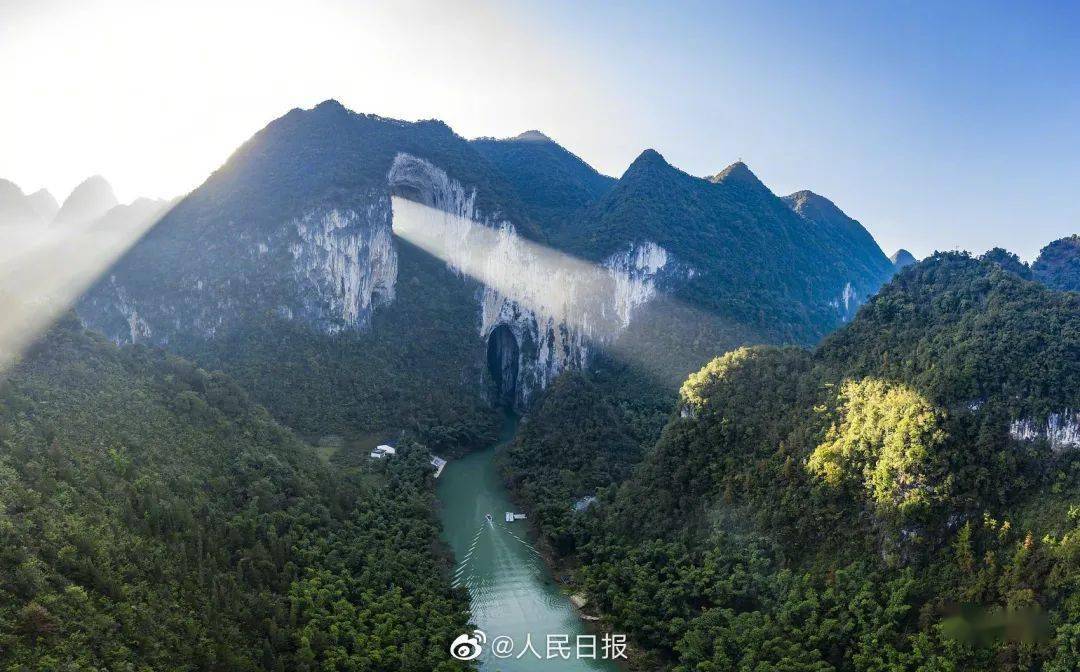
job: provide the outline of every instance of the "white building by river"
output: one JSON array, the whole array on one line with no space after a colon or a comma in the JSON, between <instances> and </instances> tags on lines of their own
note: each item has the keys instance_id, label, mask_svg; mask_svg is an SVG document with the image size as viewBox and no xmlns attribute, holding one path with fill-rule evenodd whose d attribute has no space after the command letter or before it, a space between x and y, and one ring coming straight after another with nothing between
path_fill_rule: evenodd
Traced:
<instances>
[{"instance_id":1,"label":"white building by river","mask_svg":"<svg viewBox=\"0 0 1080 672\"><path fill-rule=\"evenodd\" d=\"M390 445L384 444L379 445L371 452L370 457L376 459L380 459L382 458L396 455L396 449Z\"/></svg>"}]
</instances>

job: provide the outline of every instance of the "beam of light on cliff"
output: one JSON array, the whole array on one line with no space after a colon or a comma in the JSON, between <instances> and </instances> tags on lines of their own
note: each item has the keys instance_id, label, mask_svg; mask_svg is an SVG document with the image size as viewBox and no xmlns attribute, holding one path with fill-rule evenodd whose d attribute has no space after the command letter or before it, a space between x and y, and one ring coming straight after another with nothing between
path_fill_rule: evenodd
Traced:
<instances>
[{"instance_id":1,"label":"beam of light on cliff","mask_svg":"<svg viewBox=\"0 0 1080 672\"><path fill-rule=\"evenodd\" d=\"M24 350L74 304L85 290L94 282L169 209L165 202L138 201L133 204L114 208L96 222L81 227L0 225L0 305L4 318L0 324L0 374L16 363Z\"/></svg>"},{"instance_id":2,"label":"beam of light on cliff","mask_svg":"<svg viewBox=\"0 0 1080 672\"><path fill-rule=\"evenodd\" d=\"M550 318L553 326L564 325L591 339L603 342L611 339L629 324L633 313L655 293L652 276L656 269L652 259L628 268L593 264L521 237L509 224L493 227L400 197L393 197L393 228L395 234L445 262L453 269L478 281L493 291L485 293L485 310L499 310L492 302L507 299L533 312L539 319Z\"/></svg>"},{"instance_id":3,"label":"beam of light on cliff","mask_svg":"<svg viewBox=\"0 0 1080 672\"><path fill-rule=\"evenodd\" d=\"M448 264L450 268L483 284L481 336L486 337L497 324L517 322L519 309L533 312L542 336L550 332L553 346L574 343L578 368L586 365L585 355L594 345L665 386L677 388L687 375L730 346L752 341L752 335L718 316L704 312L657 289L658 275L688 279L693 270L672 262L665 251L657 245L628 246L614 253L603 265L588 262L519 236L508 224L494 227L401 197L392 198L394 234ZM717 336L724 340L725 346L717 349Z\"/></svg>"}]
</instances>

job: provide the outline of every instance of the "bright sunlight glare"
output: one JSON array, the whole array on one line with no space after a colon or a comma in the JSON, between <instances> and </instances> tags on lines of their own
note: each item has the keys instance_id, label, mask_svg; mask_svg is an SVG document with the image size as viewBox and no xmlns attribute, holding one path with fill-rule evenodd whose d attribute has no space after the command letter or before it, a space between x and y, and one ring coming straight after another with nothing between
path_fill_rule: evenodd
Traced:
<instances>
[{"instance_id":1,"label":"bright sunlight glare","mask_svg":"<svg viewBox=\"0 0 1080 672\"><path fill-rule=\"evenodd\" d=\"M24 349L71 307L82 293L170 209L166 202L144 200L127 205L117 206L98 221L82 227L9 227L5 232L5 245L0 255L0 304L5 317L0 323L0 374L16 363Z\"/></svg>"}]
</instances>

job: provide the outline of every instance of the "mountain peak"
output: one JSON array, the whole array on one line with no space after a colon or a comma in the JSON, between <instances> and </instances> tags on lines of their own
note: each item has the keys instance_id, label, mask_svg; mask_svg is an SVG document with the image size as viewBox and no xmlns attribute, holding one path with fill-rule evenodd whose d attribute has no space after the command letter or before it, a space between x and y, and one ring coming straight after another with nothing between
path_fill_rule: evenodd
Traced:
<instances>
[{"instance_id":1,"label":"mountain peak","mask_svg":"<svg viewBox=\"0 0 1080 672\"><path fill-rule=\"evenodd\" d=\"M745 163L740 160L732 164L713 176L706 178L711 182L718 184L733 185L756 188L764 188L764 185L750 169Z\"/></svg>"},{"instance_id":2,"label":"mountain peak","mask_svg":"<svg viewBox=\"0 0 1080 672\"><path fill-rule=\"evenodd\" d=\"M630 165L624 173L623 178L637 174L646 171L671 168L662 155L654 149L649 148L643 151Z\"/></svg>"},{"instance_id":3,"label":"mountain peak","mask_svg":"<svg viewBox=\"0 0 1080 672\"><path fill-rule=\"evenodd\" d=\"M94 175L84 181L73 190L58 211L54 220L55 224L81 226L87 224L97 219L110 209L118 205L118 201L110 184L101 175Z\"/></svg>"},{"instance_id":4,"label":"mountain peak","mask_svg":"<svg viewBox=\"0 0 1080 672\"><path fill-rule=\"evenodd\" d=\"M24 194L19 186L8 180L0 178L0 226L13 225L27 225L36 223L37 216L29 200Z\"/></svg>"},{"instance_id":5,"label":"mountain peak","mask_svg":"<svg viewBox=\"0 0 1080 672\"><path fill-rule=\"evenodd\" d=\"M9 198L23 197L24 195L20 187L15 183L9 180L0 177L0 197Z\"/></svg>"},{"instance_id":6,"label":"mountain peak","mask_svg":"<svg viewBox=\"0 0 1080 672\"><path fill-rule=\"evenodd\" d=\"M890 256L890 259L898 270L914 264L918 262L916 259L910 252L903 248L899 248L894 254Z\"/></svg>"},{"instance_id":7,"label":"mountain peak","mask_svg":"<svg viewBox=\"0 0 1080 672\"><path fill-rule=\"evenodd\" d=\"M512 138L510 140L529 142L554 142L550 137L538 130L535 129L526 131Z\"/></svg>"},{"instance_id":8,"label":"mountain peak","mask_svg":"<svg viewBox=\"0 0 1080 672\"><path fill-rule=\"evenodd\" d=\"M794 203L804 203L827 204L833 207L837 206L829 199L810 190L805 189L793 193L782 198L786 201L790 201Z\"/></svg>"},{"instance_id":9,"label":"mountain peak","mask_svg":"<svg viewBox=\"0 0 1080 672\"><path fill-rule=\"evenodd\" d=\"M52 221L59 207L55 200L47 190L41 189L29 195L24 194L20 187L12 181L0 178L0 224L40 225Z\"/></svg>"},{"instance_id":10,"label":"mountain peak","mask_svg":"<svg viewBox=\"0 0 1080 672\"><path fill-rule=\"evenodd\" d=\"M318 103L313 109L315 110L330 111L348 111L346 107L338 100L331 98Z\"/></svg>"},{"instance_id":11,"label":"mountain peak","mask_svg":"<svg viewBox=\"0 0 1080 672\"><path fill-rule=\"evenodd\" d=\"M59 210L60 206L54 196L47 189L43 188L27 196L27 200L30 205L38 214L44 222L49 222L54 218Z\"/></svg>"},{"instance_id":12,"label":"mountain peak","mask_svg":"<svg viewBox=\"0 0 1080 672\"><path fill-rule=\"evenodd\" d=\"M844 212L829 199L809 190L801 190L781 198L789 207L798 214L812 221L820 221L826 219L834 219L838 217L849 218Z\"/></svg>"},{"instance_id":13,"label":"mountain peak","mask_svg":"<svg viewBox=\"0 0 1080 672\"><path fill-rule=\"evenodd\" d=\"M281 119L291 119L295 122L303 124L315 124L336 123L340 120L349 118L355 114L336 99L326 99L309 109L295 108Z\"/></svg>"},{"instance_id":14,"label":"mountain peak","mask_svg":"<svg viewBox=\"0 0 1080 672\"><path fill-rule=\"evenodd\" d=\"M92 189L96 191L102 191L106 190L111 193L112 191L112 187L104 177L99 174L95 174L87 178L75 188L72 193L81 189L87 190Z\"/></svg>"}]
</instances>

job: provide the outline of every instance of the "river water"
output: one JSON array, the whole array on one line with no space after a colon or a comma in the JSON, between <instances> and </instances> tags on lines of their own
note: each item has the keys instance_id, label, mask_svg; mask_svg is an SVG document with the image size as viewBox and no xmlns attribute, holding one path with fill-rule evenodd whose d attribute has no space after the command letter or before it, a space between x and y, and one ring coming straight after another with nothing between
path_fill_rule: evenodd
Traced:
<instances>
[{"instance_id":1,"label":"river water","mask_svg":"<svg viewBox=\"0 0 1080 672\"><path fill-rule=\"evenodd\" d=\"M584 645L580 652L588 656L592 640L565 594L559 590L541 557L533 546L525 522L505 523L505 512L514 510L493 460L499 447L512 438L517 418L507 417L498 444L449 462L437 482L444 538L455 554L455 581L467 588L471 599L472 621L488 638L478 661L483 672L522 672L558 670L562 672L612 672L619 669L612 661L604 659L602 636L596 636L595 658L578 657L578 644ZM570 658L548 657L548 635L567 636ZM509 637L513 644L511 657L496 657L491 648L495 637ZM525 648L527 635L540 658ZM490 512L493 522L485 520Z\"/></svg>"}]
</instances>

